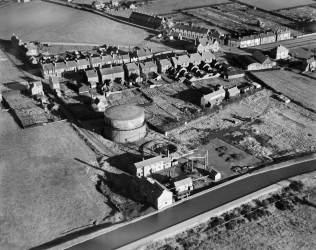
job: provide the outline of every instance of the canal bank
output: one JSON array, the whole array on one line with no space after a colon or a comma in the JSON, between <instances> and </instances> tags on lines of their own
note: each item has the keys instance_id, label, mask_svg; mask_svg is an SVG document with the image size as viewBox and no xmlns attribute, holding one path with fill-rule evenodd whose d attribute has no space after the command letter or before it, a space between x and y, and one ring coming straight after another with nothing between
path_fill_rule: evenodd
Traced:
<instances>
[{"instance_id":1,"label":"canal bank","mask_svg":"<svg viewBox=\"0 0 316 250\"><path fill-rule=\"evenodd\" d=\"M206 213L211 210L216 209L232 201L242 198L266 187L277 183L282 180L316 170L316 162L313 155L310 159L304 157L303 162L298 162L299 159L294 160L295 164L291 161L278 164L278 169L261 173L257 173L220 187L202 194L194 198L186 200L177 205L160 212L118 228L112 231L98 236L102 232L98 232L93 235L89 235L92 239L88 240L83 238L75 240L71 244L78 244L69 249L116 249L130 244L134 242L150 236ZM289 166L287 164L294 164ZM66 249L69 245L64 247Z\"/></svg>"}]
</instances>

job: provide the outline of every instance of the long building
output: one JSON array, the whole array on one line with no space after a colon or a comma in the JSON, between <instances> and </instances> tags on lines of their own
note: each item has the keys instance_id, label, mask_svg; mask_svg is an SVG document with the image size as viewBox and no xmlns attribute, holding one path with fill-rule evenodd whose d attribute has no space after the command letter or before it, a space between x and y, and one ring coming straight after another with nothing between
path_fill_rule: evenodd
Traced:
<instances>
[{"instance_id":1,"label":"long building","mask_svg":"<svg viewBox=\"0 0 316 250\"><path fill-rule=\"evenodd\" d=\"M156 15L157 14L150 14L134 11L133 11L130 16L129 19L130 22L143 26L149 27L154 29L158 29L165 21L165 19Z\"/></svg>"}]
</instances>

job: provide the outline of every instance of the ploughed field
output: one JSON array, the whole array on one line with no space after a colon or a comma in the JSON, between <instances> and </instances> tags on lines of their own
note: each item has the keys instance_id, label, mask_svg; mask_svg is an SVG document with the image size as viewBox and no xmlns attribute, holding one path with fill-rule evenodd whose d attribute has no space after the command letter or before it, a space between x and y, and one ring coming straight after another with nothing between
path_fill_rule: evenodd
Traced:
<instances>
[{"instance_id":1,"label":"ploughed field","mask_svg":"<svg viewBox=\"0 0 316 250\"><path fill-rule=\"evenodd\" d=\"M284 71L275 71L255 72L251 73L258 78L267 85L276 91L280 92L288 97L292 100L302 105L306 108L310 109L316 112L316 80L294 73L290 71L282 70Z\"/></svg>"},{"instance_id":2,"label":"ploughed field","mask_svg":"<svg viewBox=\"0 0 316 250\"><path fill-rule=\"evenodd\" d=\"M78 160L89 163L95 161L95 155L68 124L60 123L22 130L1 136L0 151L0 235L0 243L1 249L27 249L47 242L68 233L102 221L113 210L104 203L104 197L97 192L92 182L86 174L86 170Z\"/></svg>"}]
</instances>

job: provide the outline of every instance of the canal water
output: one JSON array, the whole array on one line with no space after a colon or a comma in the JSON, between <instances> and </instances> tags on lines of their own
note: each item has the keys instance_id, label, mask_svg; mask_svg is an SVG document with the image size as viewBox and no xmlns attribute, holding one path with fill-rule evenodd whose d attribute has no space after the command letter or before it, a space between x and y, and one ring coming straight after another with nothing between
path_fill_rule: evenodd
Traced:
<instances>
[{"instance_id":1,"label":"canal water","mask_svg":"<svg viewBox=\"0 0 316 250\"><path fill-rule=\"evenodd\" d=\"M240 180L190 200L185 201L175 206L153 215L110 232L69 248L72 250L87 250L94 249L99 250L103 249L108 250L118 248L162 230L201 214L215 208L275 183L287 178L316 170L316 160L300 163L284 168L259 174Z\"/></svg>"}]
</instances>

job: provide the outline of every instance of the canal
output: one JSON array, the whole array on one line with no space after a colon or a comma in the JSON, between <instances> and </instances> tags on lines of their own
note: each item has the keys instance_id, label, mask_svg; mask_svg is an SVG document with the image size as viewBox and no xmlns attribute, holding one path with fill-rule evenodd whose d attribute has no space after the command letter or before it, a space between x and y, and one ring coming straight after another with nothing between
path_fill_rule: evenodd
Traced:
<instances>
[{"instance_id":1,"label":"canal","mask_svg":"<svg viewBox=\"0 0 316 250\"><path fill-rule=\"evenodd\" d=\"M138 221L122 227L82 243L74 246L68 249L75 250L88 250L95 249L100 250L102 249L107 250L119 248L132 242L165 229L196 216L222 205L280 181L287 178L316 170L316 160L305 162L292 165L291 166L259 174L245 178L202 195L190 200L185 201L175 206L153 215Z\"/></svg>"}]
</instances>

